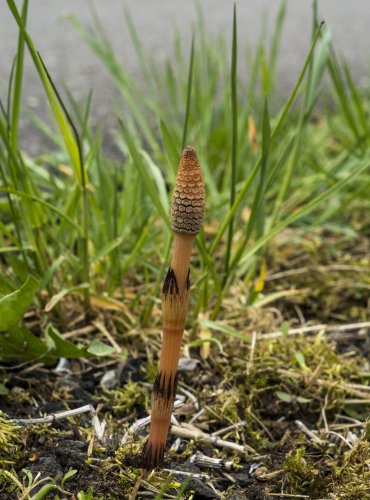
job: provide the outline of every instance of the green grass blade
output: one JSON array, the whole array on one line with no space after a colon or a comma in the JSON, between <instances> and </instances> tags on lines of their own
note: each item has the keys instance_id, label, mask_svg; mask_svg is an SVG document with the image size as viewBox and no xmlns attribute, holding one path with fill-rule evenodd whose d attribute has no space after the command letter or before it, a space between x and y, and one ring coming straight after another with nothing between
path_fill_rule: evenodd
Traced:
<instances>
[{"instance_id":1,"label":"green grass blade","mask_svg":"<svg viewBox=\"0 0 370 500\"><path fill-rule=\"evenodd\" d=\"M148 157L143 156L142 151L138 149L132 140L127 129L121 120L118 120L125 139L128 149L136 167L138 170L148 193L154 205L157 209L165 224L165 227L169 229L170 226L168 206L168 199L164 202L163 189L163 179L158 184L159 174L159 169L156 167L151 169L151 174L149 168L155 165L151 162L148 164L144 159ZM155 178L157 182L157 186L162 186L159 191L155 187L153 181L153 172L155 172Z\"/></svg>"},{"instance_id":2,"label":"green grass blade","mask_svg":"<svg viewBox=\"0 0 370 500\"><path fill-rule=\"evenodd\" d=\"M250 215L248 222L245 236L231 263L230 270L234 269L242 256L253 230L257 225L257 237L261 237L264 232L265 218L264 195L266 191L267 174L266 176L268 158L269 156L271 135L270 122L270 118L267 97L265 100L263 115L262 134L262 144L260 176L255 197L254 198Z\"/></svg>"},{"instance_id":3,"label":"green grass blade","mask_svg":"<svg viewBox=\"0 0 370 500\"><path fill-rule=\"evenodd\" d=\"M23 78L24 56L24 38L20 30L18 39L18 43L14 84L11 118L11 142L14 149L17 145L18 141L18 129L19 115L21 103L22 86ZM21 18L24 26L26 26L27 20L28 4L28 0L24 0L22 10Z\"/></svg>"},{"instance_id":4,"label":"green grass blade","mask_svg":"<svg viewBox=\"0 0 370 500\"><path fill-rule=\"evenodd\" d=\"M254 254L274 236L280 232L281 230L290 225L322 205L326 201L330 199L334 194L339 192L351 181L360 175L360 174L370 170L370 162L368 158L361 166L356 165L356 168L353 168L351 174L323 192L315 197L300 209L293 213L284 220L275 225L269 232L255 242L253 246L246 252L240 262L240 266L244 268L245 265Z\"/></svg>"},{"instance_id":5,"label":"green grass blade","mask_svg":"<svg viewBox=\"0 0 370 500\"><path fill-rule=\"evenodd\" d=\"M244 184L236 196L235 200L225 217L210 247L209 253L210 257L214 254L223 235L227 229L236 212L244 199L246 193L250 187L260 167L262 159L261 155L254 165ZM273 141L278 135L284 124L289 111L294 101L310 63L313 57L315 48L319 39L321 30L323 23L322 23L319 28L313 41L297 81L287 101L279 115L271 133L271 141Z\"/></svg>"},{"instance_id":6,"label":"green grass blade","mask_svg":"<svg viewBox=\"0 0 370 500\"><path fill-rule=\"evenodd\" d=\"M231 93L232 137L231 177L230 182L230 208L234 206L236 191L236 181L237 159L238 131L237 123L238 121L237 94L237 22L236 5L234 2L233 19L232 44L231 73ZM234 216L232 215L229 220L227 243L225 257L224 270L225 278L228 272L232 242L234 234Z\"/></svg>"},{"instance_id":7,"label":"green grass blade","mask_svg":"<svg viewBox=\"0 0 370 500\"><path fill-rule=\"evenodd\" d=\"M170 168L169 172L173 183L175 179L177 172L178 164L180 159L179 148L177 139L170 131L163 120L161 120L160 124L163 141L168 161Z\"/></svg>"},{"instance_id":8,"label":"green grass blade","mask_svg":"<svg viewBox=\"0 0 370 500\"><path fill-rule=\"evenodd\" d=\"M25 199L34 201L47 208L51 211L54 212L65 221L69 223L79 234L81 230L79 225L78 225L69 217L62 211L51 204L36 196L26 193L10 188L6 188L0 187L0 193L8 193L16 195L21 197Z\"/></svg>"},{"instance_id":9,"label":"green grass blade","mask_svg":"<svg viewBox=\"0 0 370 500\"><path fill-rule=\"evenodd\" d=\"M185 148L187 141L188 128L190 112L191 100L193 81L194 59L194 34L192 37L190 56L189 68L188 77L187 92L185 117L183 130L182 141L182 150Z\"/></svg>"},{"instance_id":10,"label":"green grass blade","mask_svg":"<svg viewBox=\"0 0 370 500\"><path fill-rule=\"evenodd\" d=\"M272 91L274 83L276 68L279 52L282 32L284 21L286 16L287 4L287 0L281 0L280 3L276 20L275 25L274 33L272 39L269 62L270 84L270 92Z\"/></svg>"},{"instance_id":11,"label":"green grass blade","mask_svg":"<svg viewBox=\"0 0 370 500\"><path fill-rule=\"evenodd\" d=\"M8 5L15 19L27 45L32 58L45 90L47 97L65 144L67 150L70 156L73 165L75 169L76 176L80 183L82 183L80 157L78 147L62 108L60 106L40 57L31 38L26 30L15 4L14 0L7 0Z\"/></svg>"}]
</instances>

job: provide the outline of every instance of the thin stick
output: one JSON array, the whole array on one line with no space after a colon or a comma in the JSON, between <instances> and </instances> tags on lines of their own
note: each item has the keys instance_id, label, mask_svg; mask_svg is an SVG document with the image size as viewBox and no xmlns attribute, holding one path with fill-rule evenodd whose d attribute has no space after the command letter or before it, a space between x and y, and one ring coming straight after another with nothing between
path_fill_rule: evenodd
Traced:
<instances>
[{"instance_id":1,"label":"thin stick","mask_svg":"<svg viewBox=\"0 0 370 500\"><path fill-rule=\"evenodd\" d=\"M224 469L228 471L232 470L233 462L231 461L226 461L222 458L218 458L210 457L198 451L190 457L189 461L200 467L204 467L216 469Z\"/></svg>"},{"instance_id":2,"label":"thin stick","mask_svg":"<svg viewBox=\"0 0 370 500\"><path fill-rule=\"evenodd\" d=\"M200 430L196 428L190 428L183 426L172 426L170 432L174 435L180 437L191 439L200 439L208 443L214 444L216 446L221 448L230 449L236 451L240 453L251 453L256 454L256 451L248 445L239 445L239 444L221 439L219 437L215 436L205 433Z\"/></svg>"},{"instance_id":3,"label":"thin stick","mask_svg":"<svg viewBox=\"0 0 370 500\"><path fill-rule=\"evenodd\" d=\"M312 439L314 441L318 443L322 443L323 441L312 431L302 422L300 420L296 420L295 423L299 428L299 429Z\"/></svg>"},{"instance_id":4,"label":"thin stick","mask_svg":"<svg viewBox=\"0 0 370 500\"><path fill-rule=\"evenodd\" d=\"M129 442L131 438L130 437L130 436L134 436L142 429L149 425L151 421L151 415L148 416L140 419L134 422L130 427L125 433L121 441L121 445L123 445ZM185 403L181 400L176 400L174 404L174 408L180 408Z\"/></svg>"},{"instance_id":5,"label":"thin stick","mask_svg":"<svg viewBox=\"0 0 370 500\"><path fill-rule=\"evenodd\" d=\"M250 351L249 362L247 363L246 372L247 376L249 376L251 372L253 365L254 356L256 344L257 336L257 332L253 330L252 337Z\"/></svg>"},{"instance_id":6,"label":"thin stick","mask_svg":"<svg viewBox=\"0 0 370 500\"><path fill-rule=\"evenodd\" d=\"M331 430L335 431L344 430L348 430L354 428L361 428L366 427L367 423L366 421L361 423L345 424L334 424L327 428L321 428L320 427L319 432L325 432L327 433L331 431Z\"/></svg>"},{"instance_id":7,"label":"thin stick","mask_svg":"<svg viewBox=\"0 0 370 500\"><path fill-rule=\"evenodd\" d=\"M202 409L200 410L189 420L189 424L194 424L198 418L204 414L206 410Z\"/></svg>"},{"instance_id":8,"label":"thin stick","mask_svg":"<svg viewBox=\"0 0 370 500\"><path fill-rule=\"evenodd\" d=\"M203 480L209 480L210 478L210 476L206 474L202 473L196 473L183 471L179 470L163 468L164 471L174 475L176 474L177 475L190 476L193 478L195 478Z\"/></svg>"},{"instance_id":9,"label":"thin stick","mask_svg":"<svg viewBox=\"0 0 370 500\"><path fill-rule=\"evenodd\" d=\"M331 325L321 324L303 327L289 329L286 335L292 335L308 333L315 333L320 331L333 332L343 332L370 328L370 322L362 322L358 323L354 323L338 325ZM268 339L278 338L286 334L281 331L271 332L272 333L262 334L259 338L263 340Z\"/></svg>"},{"instance_id":10,"label":"thin stick","mask_svg":"<svg viewBox=\"0 0 370 500\"><path fill-rule=\"evenodd\" d=\"M63 334L64 339L73 338L71 337L79 336L84 334L88 334L96 331L97 330L96 326L91 325L87 325L87 326L72 330Z\"/></svg>"},{"instance_id":11,"label":"thin stick","mask_svg":"<svg viewBox=\"0 0 370 500\"><path fill-rule=\"evenodd\" d=\"M355 266L339 264L332 264L334 265L322 266L317 266L314 270L317 272L343 271L363 273L367 270L367 266ZM266 276L265 281L270 281L277 280L281 278L303 274L307 273L312 272L314 268L306 267L295 269L279 272Z\"/></svg>"},{"instance_id":12,"label":"thin stick","mask_svg":"<svg viewBox=\"0 0 370 500\"><path fill-rule=\"evenodd\" d=\"M296 498L305 499L309 499L310 497L306 495L295 494L277 493L273 493L269 492L270 497L271 496L285 498Z\"/></svg>"},{"instance_id":13,"label":"thin stick","mask_svg":"<svg viewBox=\"0 0 370 500\"><path fill-rule=\"evenodd\" d=\"M212 433L212 436L217 436L228 433L231 430L237 429L237 428L246 426L246 421L241 421L229 426L225 428L219 430Z\"/></svg>"},{"instance_id":14,"label":"thin stick","mask_svg":"<svg viewBox=\"0 0 370 500\"><path fill-rule=\"evenodd\" d=\"M195 410L199 410L199 403L197 398L189 391L182 387L179 387L179 391L181 392L191 400L194 406Z\"/></svg>"},{"instance_id":15,"label":"thin stick","mask_svg":"<svg viewBox=\"0 0 370 500\"><path fill-rule=\"evenodd\" d=\"M328 433L337 437L343 441L350 449L353 449L353 446L344 436L337 432L333 431L329 431Z\"/></svg>"},{"instance_id":16,"label":"thin stick","mask_svg":"<svg viewBox=\"0 0 370 500\"><path fill-rule=\"evenodd\" d=\"M89 404L84 406L70 410L65 411L51 414L44 417L37 418L23 419L11 419L11 421L17 424L22 425L31 425L45 423L49 423L72 416L77 415L88 412L90 412L92 417L92 421L96 435L99 441L103 440L105 430L106 422L100 422L95 409L92 405Z\"/></svg>"},{"instance_id":17,"label":"thin stick","mask_svg":"<svg viewBox=\"0 0 370 500\"><path fill-rule=\"evenodd\" d=\"M92 322L93 325L108 339L111 344L115 349L118 354L122 353L122 349L112 336L103 323L97 320Z\"/></svg>"}]
</instances>

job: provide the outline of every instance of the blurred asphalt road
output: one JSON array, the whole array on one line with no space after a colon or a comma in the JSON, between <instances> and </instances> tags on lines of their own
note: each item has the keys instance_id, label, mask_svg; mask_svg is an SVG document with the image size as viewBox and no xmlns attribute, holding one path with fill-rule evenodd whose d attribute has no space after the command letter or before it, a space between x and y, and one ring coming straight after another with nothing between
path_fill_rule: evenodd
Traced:
<instances>
[{"instance_id":1,"label":"blurred asphalt road","mask_svg":"<svg viewBox=\"0 0 370 500\"><path fill-rule=\"evenodd\" d=\"M82 23L88 23L91 19L89 0L30 0L28 28L51 73L59 87L65 81L77 98L86 95L91 87L94 92L92 113L95 120L108 126L114 123L110 103L114 95L113 86L107 73L102 64L74 31L69 22L64 19L67 12L72 12ZM98 12L101 20L122 62L133 76L140 79L139 69L124 20L123 7L127 6L131 12L143 45L160 61L172 56L172 28L175 24L182 34L185 45L189 44L192 24L195 19L194 3L189 0L91 0ZM320 17L332 31L337 51L346 57L358 82L368 85L370 52L370 0L319 0ZM278 86L285 95L295 81L309 45L311 26L311 0L289 0L278 67ZM271 29L279 4L279 0L237 0L239 46L255 45L259 37L263 15L267 13L268 25ZM0 0L0 94L3 99L7 81L17 42L17 31L14 19L10 14L5 0ZM229 40L231 36L232 12L232 2L225 0L201 0L208 30L212 32L224 31ZM25 73L24 94L25 103L43 116L46 112L43 91L30 59L27 54ZM31 154L38 144L27 140L27 148ZM23 119L22 130L26 126Z\"/></svg>"}]
</instances>

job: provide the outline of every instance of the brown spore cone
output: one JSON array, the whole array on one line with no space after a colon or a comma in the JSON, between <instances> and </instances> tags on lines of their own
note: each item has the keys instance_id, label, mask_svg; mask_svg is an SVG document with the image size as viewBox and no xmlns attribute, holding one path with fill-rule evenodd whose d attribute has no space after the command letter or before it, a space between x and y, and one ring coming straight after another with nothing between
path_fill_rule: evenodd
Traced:
<instances>
[{"instance_id":1,"label":"brown spore cone","mask_svg":"<svg viewBox=\"0 0 370 500\"><path fill-rule=\"evenodd\" d=\"M196 152L192 147L188 146L184 149L181 158L177 176L172 200L171 215L171 227L174 232L189 235L195 235L199 233L204 219L205 199L204 180L198 160Z\"/></svg>"}]
</instances>

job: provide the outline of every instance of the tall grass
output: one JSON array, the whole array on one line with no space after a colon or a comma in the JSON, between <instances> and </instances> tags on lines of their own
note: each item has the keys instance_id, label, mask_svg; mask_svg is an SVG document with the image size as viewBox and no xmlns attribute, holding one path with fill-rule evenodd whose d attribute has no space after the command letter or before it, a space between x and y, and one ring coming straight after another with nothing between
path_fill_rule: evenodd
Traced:
<instances>
[{"instance_id":1,"label":"tall grass","mask_svg":"<svg viewBox=\"0 0 370 500\"><path fill-rule=\"evenodd\" d=\"M143 48L132 17L126 12L125 17L142 73L139 84L121 63L115 52L95 11L92 26L83 26L73 16L69 21L103 63L122 96L122 107L117 112L117 127L112 133L121 155L119 161L102 149L102 130L90 126L91 95L87 95L85 104L77 104L68 88L63 99L26 29L28 0L19 13L14 0L6 0L19 30L18 48L6 103L1 103L0 122L0 193L5 193L0 198L0 295L13 290L30 272L40 278L49 295L83 284L86 308L92 295L125 296L125 284L140 285L146 294L139 321L148 322L160 285L170 246L168 201L182 147L188 142L196 147L204 170L207 192L206 229L198 238L199 261L195 262L197 291L194 313L208 312L214 320L220 313L225 295L236 280L245 279L250 286L249 304L263 291L263 285L254 286L254 278L262 273L266 265L266 250L273 244L273 238L289 225L306 232L332 223L345 230L352 220L345 215L355 203L365 211L370 207L366 194L370 184L369 167L370 154L367 116L370 100L354 83L347 65L338 61L328 30L317 22L317 6L314 1L312 39L307 42L307 56L288 99L282 103L275 92L280 41L287 5L281 2L270 47L262 36L255 52L246 51L247 82L238 77L237 54L243 53L237 39L237 14L235 6L229 55L225 35L213 37L207 34L200 3L190 51L184 50L178 32L174 34L173 57L161 66ZM41 133L46 132L57 148L31 160L18 146L18 122L21 109L24 49L29 51L39 75L55 124L52 128L34 116ZM334 102L327 106L326 91ZM329 76L329 83L324 86L324 75Z\"/></svg>"}]
</instances>

